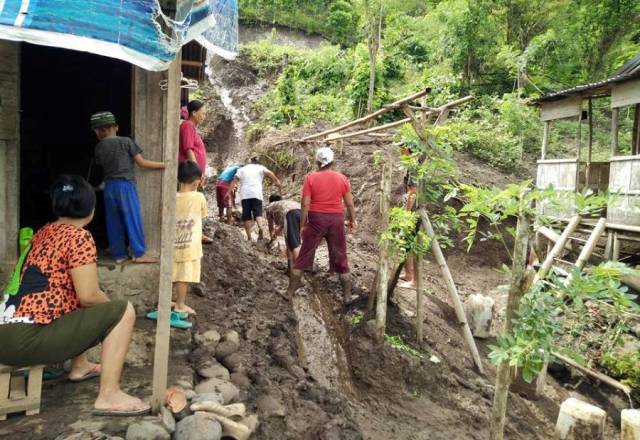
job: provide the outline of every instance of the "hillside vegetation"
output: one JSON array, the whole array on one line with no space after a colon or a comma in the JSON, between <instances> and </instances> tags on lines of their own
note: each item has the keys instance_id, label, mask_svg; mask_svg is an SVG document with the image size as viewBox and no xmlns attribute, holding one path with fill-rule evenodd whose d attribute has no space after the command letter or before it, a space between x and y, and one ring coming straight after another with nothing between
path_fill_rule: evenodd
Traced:
<instances>
[{"instance_id":1,"label":"hillside vegetation","mask_svg":"<svg viewBox=\"0 0 640 440\"><path fill-rule=\"evenodd\" d=\"M632 24L640 21L640 0L597 0L445 0L441 1L393 0L240 0L241 19L246 22L285 26L324 36L328 42L318 49L306 50L275 44L273 39L243 45L242 54L259 73L275 80L269 94L256 105L262 117L255 129L309 126L322 122L332 124L343 122L366 112L369 79L368 18L381 7L380 48L378 53L374 108L424 87L431 87L428 105L438 105L454 97L472 94L477 98L456 114L437 139L451 148L467 151L498 168L513 170L537 151L541 132L535 109L523 104L525 100L551 91L605 78L640 50L640 29ZM598 103L594 110L595 129L594 142L596 159L608 152L610 113L606 104ZM575 128L575 122L560 122L552 132L551 154L560 155L566 152ZM628 147L633 114L622 116L621 147ZM397 114L388 114L387 120L398 118Z\"/></svg>"}]
</instances>

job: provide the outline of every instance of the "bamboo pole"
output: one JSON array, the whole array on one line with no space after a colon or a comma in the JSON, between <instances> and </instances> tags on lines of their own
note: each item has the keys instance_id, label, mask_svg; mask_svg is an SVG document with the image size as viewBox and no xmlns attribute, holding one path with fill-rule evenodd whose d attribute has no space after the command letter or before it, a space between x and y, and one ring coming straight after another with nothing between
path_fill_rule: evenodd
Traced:
<instances>
[{"instance_id":1,"label":"bamboo pole","mask_svg":"<svg viewBox=\"0 0 640 440\"><path fill-rule=\"evenodd\" d=\"M612 113L611 130L612 140L611 153L612 157L616 156L618 152L619 132L619 108L613 108Z\"/></svg>"},{"instance_id":2,"label":"bamboo pole","mask_svg":"<svg viewBox=\"0 0 640 440\"><path fill-rule=\"evenodd\" d=\"M430 238L432 251L440 268L447 285L448 290L465 340L471 353L474 362L479 372L484 375L484 372L481 359L471 331L466 318L462 303L459 297L458 292L434 231L428 216L424 209L420 209L419 212L421 221L421 225L426 234Z\"/></svg>"},{"instance_id":3,"label":"bamboo pole","mask_svg":"<svg viewBox=\"0 0 640 440\"><path fill-rule=\"evenodd\" d=\"M574 232L581 220L581 215L574 215L558 240L550 251L534 279L534 283L541 279L545 279L554 261L564 247L570 235Z\"/></svg>"},{"instance_id":4,"label":"bamboo pole","mask_svg":"<svg viewBox=\"0 0 640 440\"><path fill-rule=\"evenodd\" d=\"M417 342L421 343L423 339L423 325L424 317L423 302L424 280L424 258L421 252L417 252L415 258L415 265L416 289L416 330ZM422 247L422 235L418 234L417 240L420 248Z\"/></svg>"},{"instance_id":5,"label":"bamboo pole","mask_svg":"<svg viewBox=\"0 0 640 440\"><path fill-rule=\"evenodd\" d=\"M580 173L581 155L582 142L581 141L581 124L582 113L581 111L577 118L577 134L576 138L577 146L577 165L575 179L575 190L576 192L580 190L580 186L579 177Z\"/></svg>"},{"instance_id":6,"label":"bamboo pole","mask_svg":"<svg viewBox=\"0 0 640 440\"><path fill-rule=\"evenodd\" d=\"M380 245L377 294L376 315L376 335L383 341L386 326L387 306L387 295L389 268L389 260L390 256L388 240L382 239ZM383 165L381 180L380 212L381 216L381 232L387 229L389 220L388 216L391 194L391 190L392 168L391 161L388 157Z\"/></svg>"},{"instance_id":7,"label":"bamboo pole","mask_svg":"<svg viewBox=\"0 0 640 440\"><path fill-rule=\"evenodd\" d=\"M340 140L358 136L384 130L402 125L411 122L411 118L406 118L401 120L390 123L385 124L354 132L349 133L342 135L326 139L327 142L334 142Z\"/></svg>"},{"instance_id":8,"label":"bamboo pole","mask_svg":"<svg viewBox=\"0 0 640 440\"><path fill-rule=\"evenodd\" d=\"M421 97L426 95L430 92L430 88L425 88L419 92L394 102L370 114L344 124L340 126L301 138L300 141L306 141L328 135L345 129L357 125L364 123L406 103L413 101Z\"/></svg>"},{"instance_id":9,"label":"bamboo pole","mask_svg":"<svg viewBox=\"0 0 640 440\"><path fill-rule=\"evenodd\" d=\"M612 260L614 261L618 261L620 257L620 243L618 235L618 232L613 232L613 237L612 256Z\"/></svg>"},{"instance_id":10,"label":"bamboo pole","mask_svg":"<svg viewBox=\"0 0 640 440\"><path fill-rule=\"evenodd\" d=\"M608 376L588 368L580 365L571 359L565 356L559 354L555 352L552 352L552 355L560 360L564 363L578 370L587 375L597 379L606 384L612 387L622 391L626 394L629 395L631 391L630 387L621 383L614 379Z\"/></svg>"},{"instance_id":11,"label":"bamboo pole","mask_svg":"<svg viewBox=\"0 0 640 440\"><path fill-rule=\"evenodd\" d=\"M548 227L544 226L540 226L536 231L555 244L562 237L558 234L552 229ZM577 251L569 239L564 245L564 249L568 251Z\"/></svg>"},{"instance_id":12,"label":"bamboo pole","mask_svg":"<svg viewBox=\"0 0 640 440\"><path fill-rule=\"evenodd\" d=\"M598 221L586 244L584 246L575 264L576 268L582 269L592 253L593 253L599 239L605 230L606 222L606 218L601 217Z\"/></svg>"},{"instance_id":13,"label":"bamboo pole","mask_svg":"<svg viewBox=\"0 0 640 440\"><path fill-rule=\"evenodd\" d=\"M153 390L151 403L153 412L158 413L163 405L167 386L170 333L170 322L172 287L172 273L175 227L175 215L177 176L178 130L179 111L180 79L181 58L179 55L171 64L166 75L168 85L162 111L165 116L164 128L163 151L163 159L168 164L162 176L161 237L159 291L158 296L158 315L156 331L153 373Z\"/></svg>"},{"instance_id":14,"label":"bamboo pole","mask_svg":"<svg viewBox=\"0 0 640 440\"><path fill-rule=\"evenodd\" d=\"M541 160L545 160L547 151L549 138L550 125L550 121L545 121L544 123L543 140L541 152Z\"/></svg>"},{"instance_id":15,"label":"bamboo pole","mask_svg":"<svg viewBox=\"0 0 640 440\"><path fill-rule=\"evenodd\" d=\"M515 314L519 307L521 299L528 289L531 277L527 276L527 255L529 243L529 232L530 220L527 214L527 207L522 194L521 198L516 233L512 265L512 273L509 291L504 332L506 334L511 331ZM498 367L492 410L490 418L490 440L503 440L509 387L513 378L513 371L508 362L501 362Z\"/></svg>"}]
</instances>

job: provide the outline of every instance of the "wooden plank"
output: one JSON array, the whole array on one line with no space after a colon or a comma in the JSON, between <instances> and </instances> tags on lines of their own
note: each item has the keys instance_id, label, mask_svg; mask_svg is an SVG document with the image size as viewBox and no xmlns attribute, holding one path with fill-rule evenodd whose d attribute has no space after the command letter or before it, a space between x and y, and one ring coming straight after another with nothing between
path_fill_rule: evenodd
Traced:
<instances>
[{"instance_id":1,"label":"wooden plank","mask_svg":"<svg viewBox=\"0 0 640 440\"><path fill-rule=\"evenodd\" d=\"M637 79L613 85L611 93L611 108L619 108L624 106L636 104L640 103L640 79Z\"/></svg>"},{"instance_id":2,"label":"wooden plank","mask_svg":"<svg viewBox=\"0 0 640 440\"><path fill-rule=\"evenodd\" d=\"M153 383L152 408L154 413L158 413L164 402L167 385L170 336L169 318L171 306L172 286L173 253L175 229L175 213L177 178L178 133L180 94L180 55L178 55L165 74L168 81L168 86L162 109L165 116L163 127L163 159L169 163L162 175L162 181L161 192L162 196L160 266L158 313L156 332L153 375Z\"/></svg>"},{"instance_id":3,"label":"wooden plank","mask_svg":"<svg viewBox=\"0 0 640 440\"><path fill-rule=\"evenodd\" d=\"M582 98L578 96L579 97L571 97L556 101L541 104L541 109L540 118L542 122L553 120L578 116L581 112L581 104Z\"/></svg>"},{"instance_id":4,"label":"wooden plank","mask_svg":"<svg viewBox=\"0 0 640 440\"><path fill-rule=\"evenodd\" d=\"M20 374L11 376L10 385L10 391L9 400L20 400L25 399L27 395L26 392L26 379L23 374Z\"/></svg>"},{"instance_id":5,"label":"wooden plank","mask_svg":"<svg viewBox=\"0 0 640 440\"><path fill-rule=\"evenodd\" d=\"M437 239L437 237L425 209L420 209L419 211L421 222L421 226L427 235L431 240L431 246L433 254L439 266L446 283L449 294L465 341L470 351L478 372L485 374L480 356L471 331L467 321L463 306L458 293L456 286Z\"/></svg>"}]
</instances>

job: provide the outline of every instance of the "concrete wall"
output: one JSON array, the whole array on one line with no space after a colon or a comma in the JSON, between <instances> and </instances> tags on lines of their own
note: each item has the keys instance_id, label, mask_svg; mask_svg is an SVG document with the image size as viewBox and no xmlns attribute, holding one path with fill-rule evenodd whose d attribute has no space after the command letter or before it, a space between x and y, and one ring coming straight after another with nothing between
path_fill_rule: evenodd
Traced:
<instances>
[{"instance_id":1,"label":"concrete wall","mask_svg":"<svg viewBox=\"0 0 640 440\"><path fill-rule=\"evenodd\" d=\"M19 211L20 162L19 147L19 76L19 61L20 47L18 43L0 40L0 283L6 280L11 272L17 256L17 242Z\"/></svg>"}]
</instances>

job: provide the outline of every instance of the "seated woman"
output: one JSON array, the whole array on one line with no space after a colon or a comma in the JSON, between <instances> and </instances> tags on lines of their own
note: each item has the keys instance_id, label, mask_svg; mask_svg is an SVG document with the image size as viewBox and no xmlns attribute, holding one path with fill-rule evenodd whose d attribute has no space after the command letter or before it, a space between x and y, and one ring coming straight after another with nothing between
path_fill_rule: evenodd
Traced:
<instances>
[{"instance_id":1,"label":"seated woman","mask_svg":"<svg viewBox=\"0 0 640 440\"><path fill-rule=\"evenodd\" d=\"M22 270L22 278L19 291L13 296L8 296L0 306L0 340L2 344L0 363L15 366L23 366L58 363L73 358L70 380L77 381L100 374L100 390L94 405L94 415L137 415L149 412L149 404L120 390L119 382L135 321L134 308L126 301L110 301L98 286L97 257L95 244L90 233L83 228L92 220L96 201L94 190L82 177L67 175L59 178L51 188L52 210L58 218L55 222L45 225L33 237L32 246ZM101 365L89 363L85 351L102 342Z\"/></svg>"}]
</instances>

